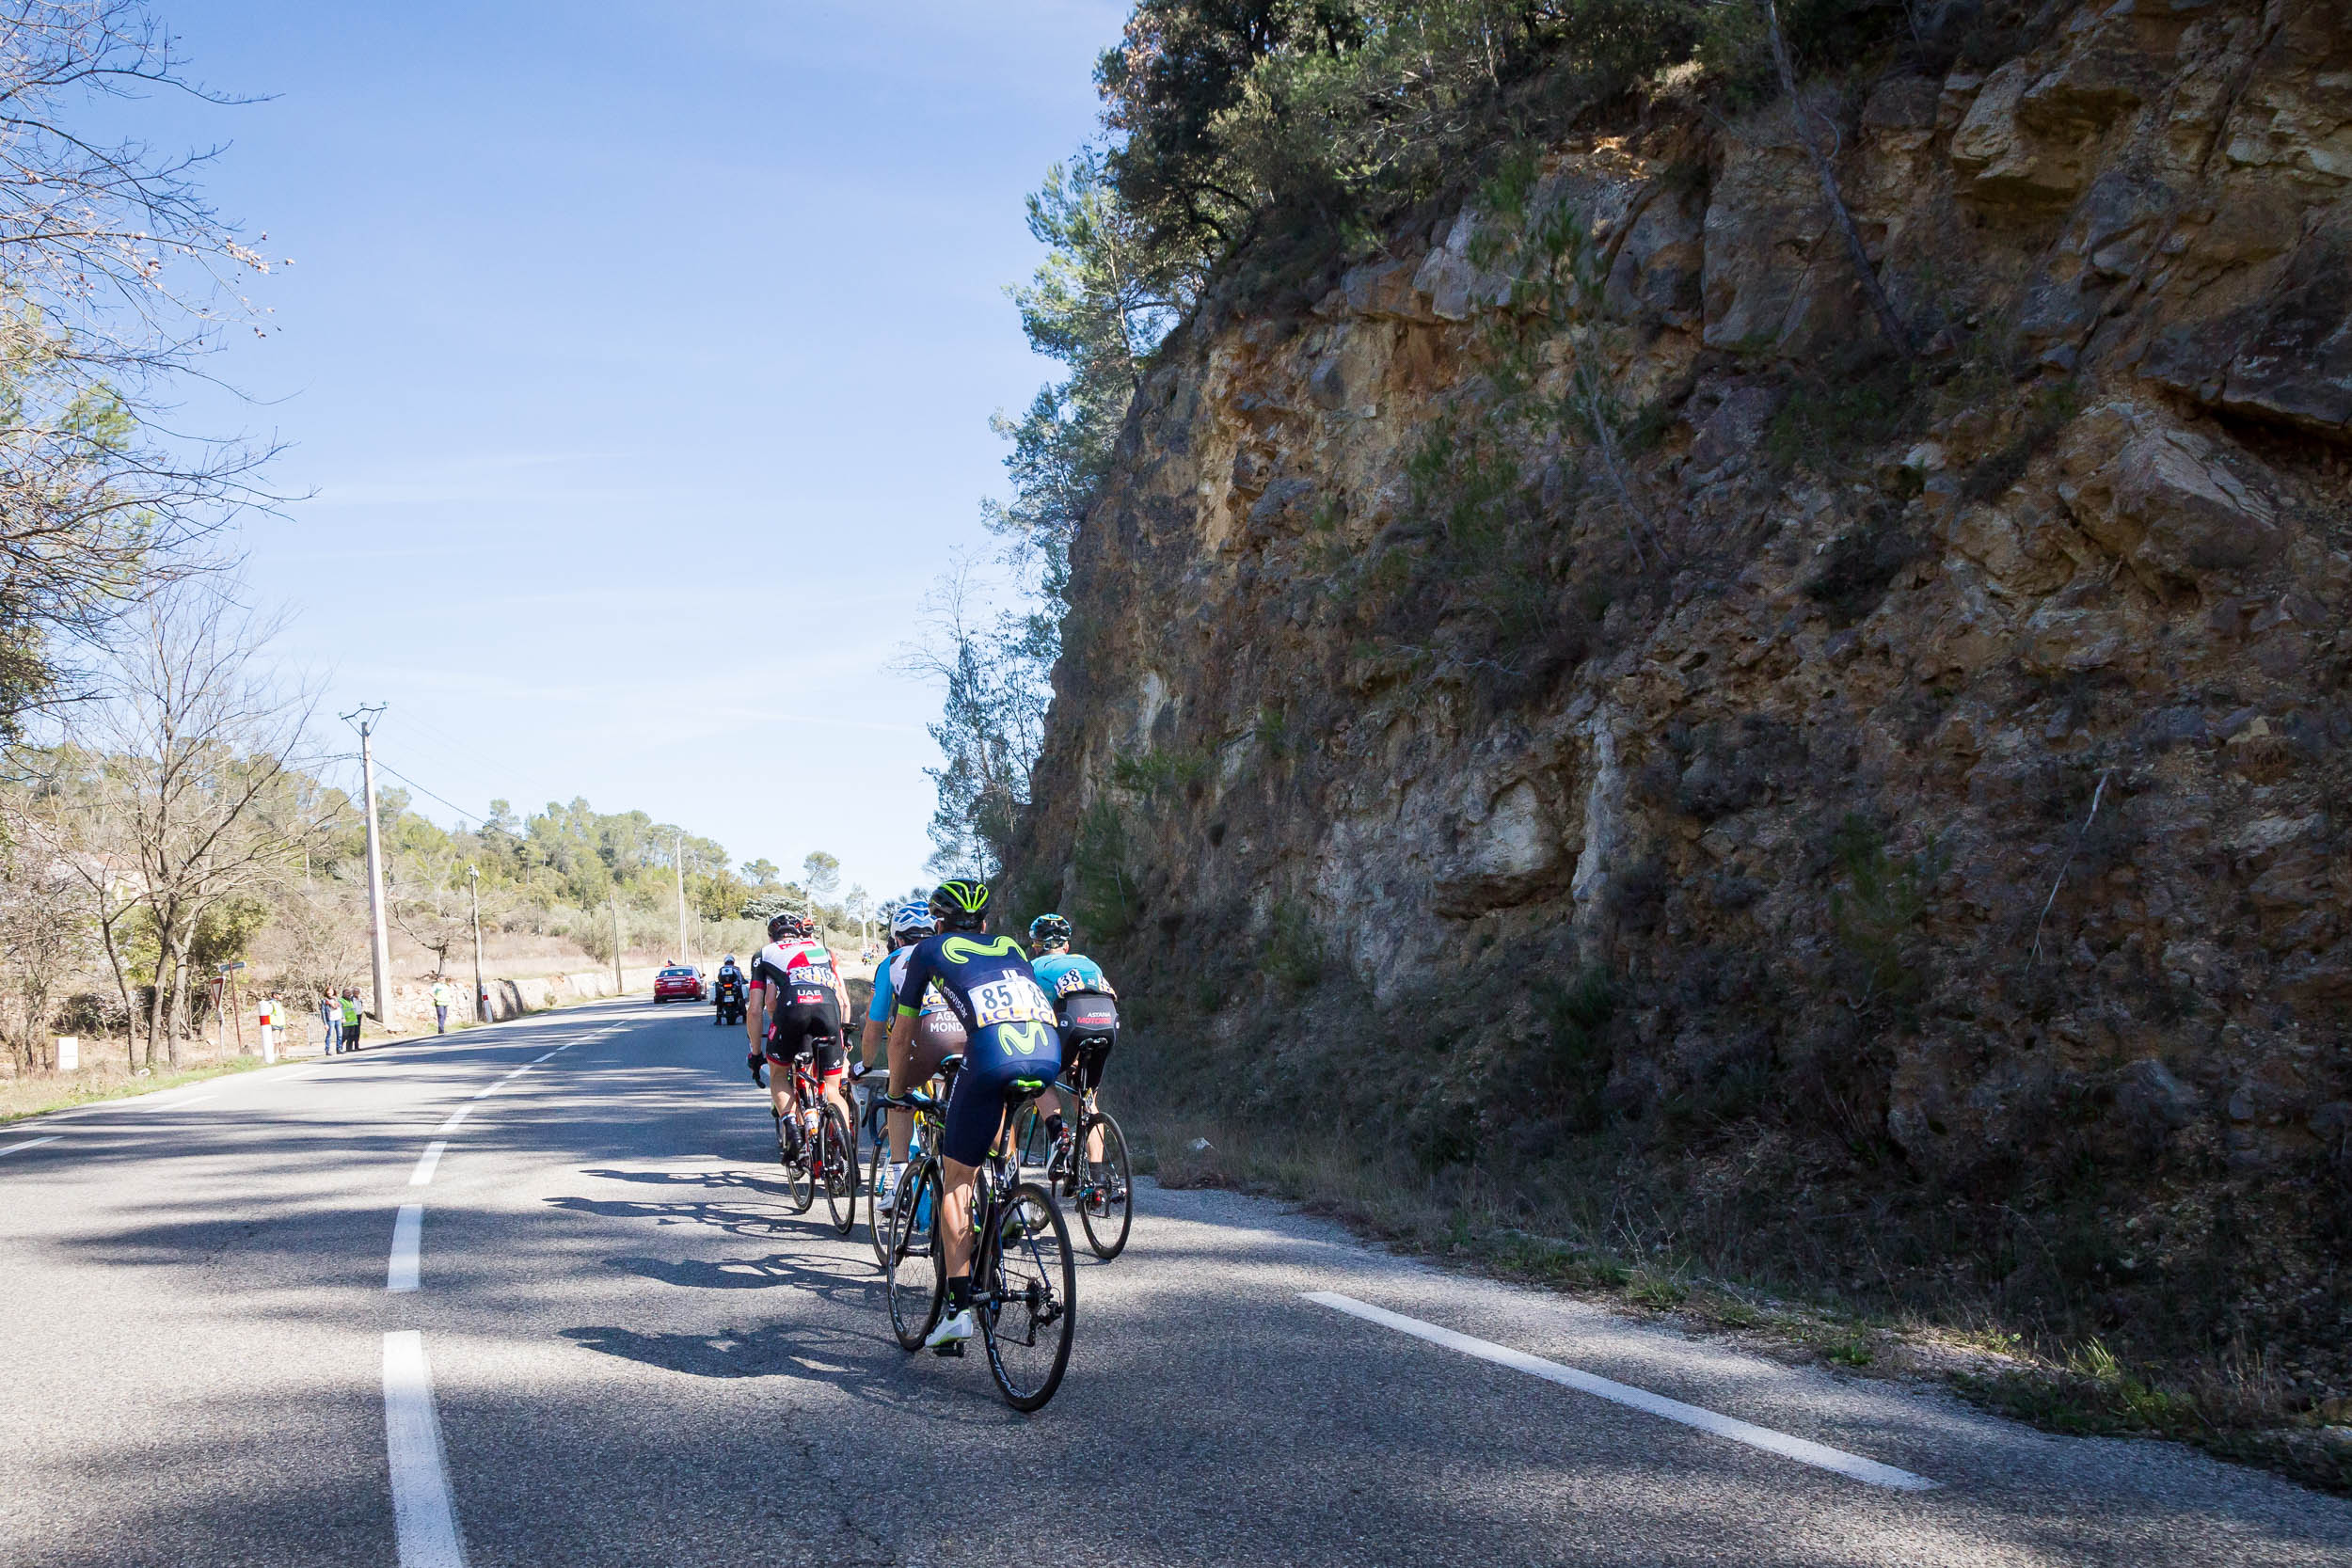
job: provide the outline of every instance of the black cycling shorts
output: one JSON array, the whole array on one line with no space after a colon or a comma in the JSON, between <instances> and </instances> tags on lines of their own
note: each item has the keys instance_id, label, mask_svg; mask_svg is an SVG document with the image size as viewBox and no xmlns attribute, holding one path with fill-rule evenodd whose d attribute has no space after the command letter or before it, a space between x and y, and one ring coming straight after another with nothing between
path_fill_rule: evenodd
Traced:
<instances>
[{"instance_id":1,"label":"black cycling shorts","mask_svg":"<svg viewBox=\"0 0 2352 1568\"><path fill-rule=\"evenodd\" d=\"M813 1051L817 1070L822 1078L843 1073L846 1064L837 1000L829 995L814 1001L794 1000L779 1005L772 1013L764 1053L771 1063L787 1064Z\"/></svg>"},{"instance_id":2,"label":"black cycling shorts","mask_svg":"<svg viewBox=\"0 0 2352 1568\"><path fill-rule=\"evenodd\" d=\"M1062 1030L1064 1074L1065 1080L1081 1092L1099 1089L1104 1065L1116 1043L1116 1033L1075 1029L1065 1026Z\"/></svg>"}]
</instances>

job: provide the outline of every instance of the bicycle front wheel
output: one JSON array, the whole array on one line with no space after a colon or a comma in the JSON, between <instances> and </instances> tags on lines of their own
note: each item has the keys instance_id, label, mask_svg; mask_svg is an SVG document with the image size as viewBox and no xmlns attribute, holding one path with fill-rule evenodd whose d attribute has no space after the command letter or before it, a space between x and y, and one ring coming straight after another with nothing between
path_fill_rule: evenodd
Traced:
<instances>
[{"instance_id":1,"label":"bicycle front wheel","mask_svg":"<svg viewBox=\"0 0 2352 1568\"><path fill-rule=\"evenodd\" d=\"M856 1224L858 1178L854 1140L848 1119L838 1106L827 1106L824 1111L818 1146L819 1161L829 1212L836 1234L846 1236Z\"/></svg>"},{"instance_id":2,"label":"bicycle front wheel","mask_svg":"<svg viewBox=\"0 0 2352 1568\"><path fill-rule=\"evenodd\" d=\"M1021 1110L1016 1127L1017 1134L1014 1146L1018 1164L1023 1168L1035 1167L1042 1171L1052 1156L1052 1140L1046 1132L1044 1118L1033 1103Z\"/></svg>"},{"instance_id":3,"label":"bicycle front wheel","mask_svg":"<svg viewBox=\"0 0 2352 1568\"><path fill-rule=\"evenodd\" d=\"M869 1160L864 1192L871 1249L878 1267L885 1267L893 1216L880 1211L880 1194L888 1162L888 1146L886 1137L876 1142Z\"/></svg>"},{"instance_id":4,"label":"bicycle front wheel","mask_svg":"<svg viewBox=\"0 0 2352 1568\"><path fill-rule=\"evenodd\" d=\"M990 1291L979 1319L992 1372L1007 1403L1025 1412L1040 1409L1054 1396L1066 1370L1074 1334L1075 1260L1065 1222L1044 1188L1030 1181L1015 1185L994 1218L989 1262Z\"/></svg>"},{"instance_id":5,"label":"bicycle front wheel","mask_svg":"<svg viewBox=\"0 0 2352 1568\"><path fill-rule=\"evenodd\" d=\"M940 1246L940 1173L935 1163L926 1162L906 1171L891 1225L891 1240L884 1261L887 1298L894 1334L904 1350L917 1351L940 1317L945 1296L944 1255Z\"/></svg>"}]
</instances>

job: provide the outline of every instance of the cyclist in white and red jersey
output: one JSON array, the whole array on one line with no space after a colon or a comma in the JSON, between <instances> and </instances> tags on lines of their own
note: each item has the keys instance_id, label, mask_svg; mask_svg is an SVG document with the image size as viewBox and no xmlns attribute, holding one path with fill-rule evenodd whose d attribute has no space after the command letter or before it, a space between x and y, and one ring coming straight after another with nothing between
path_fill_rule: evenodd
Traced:
<instances>
[{"instance_id":1,"label":"cyclist in white and red jersey","mask_svg":"<svg viewBox=\"0 0 2352 1568\"><path fill-rule=\"evenodd\" d=\"M780 1122L787 1113L792 1062L802 1053L812 1053L825 1093L855 1125L845 1091L846 1056L842 1037L842 1018L848 1007L848 994L830 950L816 939L815 927L802 916L788 912L776 915L769 922L770 942L752 961L746 1021L750 1067L755 1079L763 1058L770 1066L770 1089L775 1116Z\"/></svg>"}]
</instances>

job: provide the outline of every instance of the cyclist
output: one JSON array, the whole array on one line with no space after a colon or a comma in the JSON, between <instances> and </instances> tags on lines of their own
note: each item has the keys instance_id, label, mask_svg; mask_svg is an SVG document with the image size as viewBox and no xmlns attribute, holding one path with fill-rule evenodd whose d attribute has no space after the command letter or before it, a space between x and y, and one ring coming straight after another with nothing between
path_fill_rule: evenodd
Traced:
<instances>
[{"instance_id":1,"label":"cyclist","mask_svg":"<svg viewBox=\"0 0 2352 1568\"><path fill-rule=\"evenodd\" d=\"M752 1047L747 1061L755 1081L763 1059L771 1065L769 1085L774 1115L781 1124L787 1113L793 1060L811 1050L825 1095L851 1116L842 1085L846 1063L840 1021L847 1010L847 993L829 949L817 940L814 928L804 917L787 911L769 921L770 943L754 958L746 1017L747 1037Z\"/></svg>"},{"instance_id":2,"label":"cyclist","mask_svg":"<svg viewBox=\"0 0 2352 1568\"><path fill-rule=\"evenodd\" d=\"M861 1039L867 1072L887 1065L894 1092L902 1092L930 1077L945 1052L926 1053L922 1040L902 1060L888 1052L886 1040L898 986L912 948L936 931L937 922L926 902L909 902L892 912L888 936L892 949L876 972L872 997ZM893 1212L897 1182L907 1162L912 1113L893 1110L886 1117L887 1134L893 1146L892 1158L884 1163L877 1204L881 1213ZM921 1011L927 1019L946 1011L946 1005L935 986L927 990Z\"/></svg>"},{"instance_id":3,"label":"cyclist","mask_svg":"<svg viewBox=\"0 0 2352 1568\"><path fill-rule=\"evenodd\" d=\"M946 1110L941 1143L944 1185L940 1221L949 1312L925 1341L930 1349L968 1340L977 1332L971 1307L971 1187L977 1169L998 1138L1016 1079L1053 1081L1060 1067L1060 1043L1051 1002L1038 985L1025 951L1011 936L985 936L990 890L980 881L952 879L937 887L929 902L941 929L914 947L900 975L889 1045L895 1061L913 1050L923 1000L933 982L969 1036L962 1065Z\"/></svg>"},{"instance_id":4,"label":"cyclist","mask_svg":"<svg viewBox=\"0 0 2352 1568\"><path fill-rule=\"evenodd\" d=\"M1070 952L1073 932L1069 921L1056 912L1039 916L1029 927L1030 945L1037 955L1032 966L1037 981L1054 1002L1061 1033L1068 1082L1081 1092L1100 1086L1104 1066L1115 1043L1114 1034L1093 1028L1081 1032L1073 1052L1072 1027L1062 1016L1065 1000L1085 993L1115 998L1117 993L1098 964L1089 958ZM1057 1094L1057 1108L1044 1118L1054 1149L1048 1176L1057 1175L1068 1161L1067 1128L1062 1105L1069 1102ZM1099 1133L1089 1140L1089 1157L1100 1157Z\"/></svg>"}]
</instances>

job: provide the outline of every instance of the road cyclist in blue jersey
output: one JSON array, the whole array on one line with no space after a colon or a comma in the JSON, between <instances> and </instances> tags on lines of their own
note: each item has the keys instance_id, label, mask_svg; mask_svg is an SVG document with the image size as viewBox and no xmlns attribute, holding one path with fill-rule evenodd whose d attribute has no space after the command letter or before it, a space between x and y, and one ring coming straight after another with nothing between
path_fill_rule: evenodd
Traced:
<instances>
[{"instance_id":1,"label":"road cyclist in blue jersey","mask_svg":"<svg viewBox=\"0 0 2352 1568\"><path fill-rule=\"evenodd\" d=\"M894 911L890 922L891 950L878 968L861 1042L868 1073L878 1066L888 1067L890 1094L897 1096L921 1085L935 1073L940 1059L966 1042L936 984L926 990L914 1039L904 1052L891 1051L887 1043L898 984L914 947L937 932L937 921L927 903L912 901ZM912 1113L898 1109L885 1114L885 1140L890 1148L875 1185L877 1213L886 1215L894 1212L897 1188L909 1158Z\"/></svg>"},{"instance_id":2,"label":"road cyclist in blue jersey","mask_svg":"<svg viewBox=\"0 0 2352 1568\"><path fill-rule=\"evenodd\" d=\"M934 984L970 1037L945 1115L941 1147L943 1180L940 1217L947 1312L923 1342L931 1350L971 1339L978 1330L972 1308L972 1192L975 1176L1000 1136L1009 1108L1022 1098L1021 1081L1052 1083L1061 1069L1060 1039L1052 1003L1039 985L1025 950L1011 936L985 934L991 892L983 882L953 879L938 886L929 902L939 930L909 951L898 983L889 1045L894 1060L912 1051L928 990Z\"/></svg>"},{"instance_id":3,"label":"road cyclist in blue jersey","mask_svg":"<svg viewBox=\"0 0 2352 1568\"><path fill-rule=\"evenodd\" d=\"M1054 1005L1062 1042L1066 1082L1082 1094L1100 1087L1104 1067L1115 1044L1115 1025L1109 1030L1074 1025L1067 1010L1075 998L1115 999L1117 993L1097 962L1070 949L1074 934L1070 921L1056 912L1035 918L1027 930L1035 957L1031 970ZM1056 1109L1043 1119L1053 1151L1046 1170L1049 1184L1065 1174L1071 1158L1071 1132L1066 1117L1077 1109L1066 1096L1058 1096ZM1099 1132L1087 1154L1098 1162L1103 1154Z\"/></svg>"}]
</instances>

